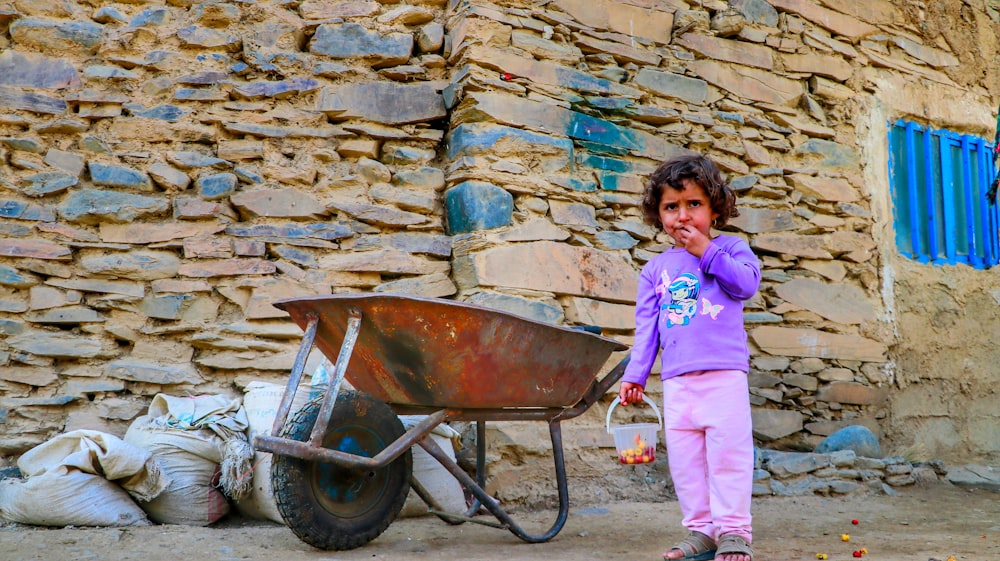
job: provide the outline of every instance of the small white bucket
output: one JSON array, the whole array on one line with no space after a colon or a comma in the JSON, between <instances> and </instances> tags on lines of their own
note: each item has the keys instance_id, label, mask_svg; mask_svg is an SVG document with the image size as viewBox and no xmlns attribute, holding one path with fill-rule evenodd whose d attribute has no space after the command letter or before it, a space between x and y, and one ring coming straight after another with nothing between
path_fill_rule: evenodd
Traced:
<instances>
[{"instance_id":1,"label":"small white bucket","mask_svg":"<svg viewBox=\"0 0 1000 561\"><path fill-rule=\"evenodd\" d=\"M643 399L655 412L658 420L658 424L648 423L630 424L611 427L611 416L615 407L621 403L620 398L616 397L610 405L607 413L606 424L607 431L612 435L617 450L619 463L629 465L650 463L656 460L657 433L662 425L662 417L655 403L644 394Z\"/></svg>"}]
</instances>

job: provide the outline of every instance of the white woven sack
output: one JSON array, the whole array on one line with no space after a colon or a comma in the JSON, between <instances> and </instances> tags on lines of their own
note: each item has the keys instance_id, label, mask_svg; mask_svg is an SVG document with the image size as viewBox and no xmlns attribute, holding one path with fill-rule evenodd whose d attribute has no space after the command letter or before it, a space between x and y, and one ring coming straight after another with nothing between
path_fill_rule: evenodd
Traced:
<instances>
[{"instance_id":1,"label":"white woven sack","mask_svg":"<svg viewBox=\"0 0 1000 561\"><path fill-rule=\"evenodd\" d=\"M204 526L213 523L228 513L230 506L222 492L216 488L225 444L222 438L209 429L181 430L165 428L147 415L135 419L125 435L125 441L147 450L156 458L161 468L172 480L166 490L150 502L140 504L151 521L162 523Z\"/></svg>"},{"instance_id":2,"label":"white woven sack","mask_svg":"<svg viewBox=\"0 0 1000 561\"><path fill-rule=\"evenodd\" d=\"M467 507L464 492L457 479L419 445L411 446L413 463L412 477L421 484L428 493L447 513L464 514ZM460 435L448 425L440 424L430 434L432 440L453 460L455 459L454 442ZM428 514L428 506L411 488L399 517L414 517ZM424 419L424 416L400 416L405 428L410 429Z\"/></svg>"},{"instance_id":3,"label":"white woven sack","mask_svg":"<svg viewBox=\"0 0 1000 561\"><path fill-rule=\"evenodd\" d=\"M131 445L113 435L87 430L78 430L58 436L26 452L18 461L18 468L26 479L8 479L0 482L0 518L19 523L49 526L133 526L150 524L147 517L133 499L148 500L160 494L169 483L148 451Z\"/></svg>"},{"instance_id":4,"label":"white woven sack","mask_svg":"<svg viewBox=\"0 0 1000 561\"><path fill-rule=\"evenodd\" d=\"M272 453L255 451L252 472L252 489L249 495L236 502L236 510L242 515L252 519L273 521L285 525L275 502L271 476ZM270 434L286 387L282 385L255 381L247 385L243 403L249 426L248 431L251 443L258 434ZM313 398L322 395L322 389L301 384L292 402L290 416Z\"/></svg>"}]
</instances>

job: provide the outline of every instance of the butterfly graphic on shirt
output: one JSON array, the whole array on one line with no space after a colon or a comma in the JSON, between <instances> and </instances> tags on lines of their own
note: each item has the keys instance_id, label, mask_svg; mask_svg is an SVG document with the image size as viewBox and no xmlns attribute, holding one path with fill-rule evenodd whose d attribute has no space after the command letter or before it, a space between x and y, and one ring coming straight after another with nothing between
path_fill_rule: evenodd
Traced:
<instances>
[{"instance_id":1,"label":"butterfly graphic on shirt","mask_svg":"<svg viewBox=\"0 0 1000 561\"><path fill-rule=\"evenodd\" d=\"M714 305L705 297L701 298L702 307L701 311L701 315L710 315L711 319L715 320L720 312L725 308L722 304Z\"/></svg>"}]
</instances>

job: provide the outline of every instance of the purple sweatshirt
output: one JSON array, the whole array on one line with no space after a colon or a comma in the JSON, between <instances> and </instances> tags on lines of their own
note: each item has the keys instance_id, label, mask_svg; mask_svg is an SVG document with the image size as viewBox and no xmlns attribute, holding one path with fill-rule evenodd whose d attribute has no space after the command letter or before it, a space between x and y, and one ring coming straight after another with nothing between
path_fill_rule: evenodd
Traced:
<instances>
[{"instance_id":1,"label":"purple sweatshirt","mask_svg":"<svg viewBox=\"0 0 1000 561\"><path fill-rule=\"evenodd\" d=\"M681 248L673 248L655 257L644 266L639 278L635 317L636 321L635 341L631 351L631 359L621 380L644 386L659 350L663 348L661 380L694 371L707 370L734 370L749 371L749 352L743 322L743 302L754 295L760 284L760 266L758 260L746 242L737 237L721 235L713 239L700 259Z\"/></svg>"}]
</instances>

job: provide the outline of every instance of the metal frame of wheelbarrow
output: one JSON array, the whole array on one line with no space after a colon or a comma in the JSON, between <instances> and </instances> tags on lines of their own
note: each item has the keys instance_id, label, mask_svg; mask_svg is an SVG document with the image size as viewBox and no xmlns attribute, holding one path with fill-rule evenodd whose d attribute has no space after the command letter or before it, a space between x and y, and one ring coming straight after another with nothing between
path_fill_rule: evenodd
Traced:
<instances>
[{"instance_id":1,"label":"metal frame of wheelbarrow","mask_svg":"<svg viewBox=\"0 0 1000 561\"><path fill-rule=\"evenodd\" d=\"M386 467L417 443L446 469L476 498L465 514L443 512L430 495L411 477L412 489L431 507L431 512L449 523L457 524L468 521L508 530L523 541L530 543L546 542L556 536L564 526L569 512L569 498L560 422L579 416L595 403L620 379L629 360L628 355L600 380L595 379L576 404L570 407L471 409L460 409L388 404L397 414L425 414L426 418L406 432L373 457L362 456L322 447L334 406L360 331L362 312L356 308L350 308L347 328L334 368L334 374L325 393L308 441L304 442L278 437L287 420L295 394L301 382L307 358L314 344L320 319L316 313L306 313L307 325L285 390L270 435L258 435L253 442L257 450L290 456L307 461L327 462L353 469L376 469ZM520 527L511 517L486 491L485 440L485 422L490 421L514 421L519 420L547 421L551 438L559 502L558 517L548 530L540 534L530 534ZM428 436L434 428L445 421L475 421L477 429L476 481L471 477ZM472 518L482 506L500 522L496 523Z\"/></svg>"}]
</instances>

